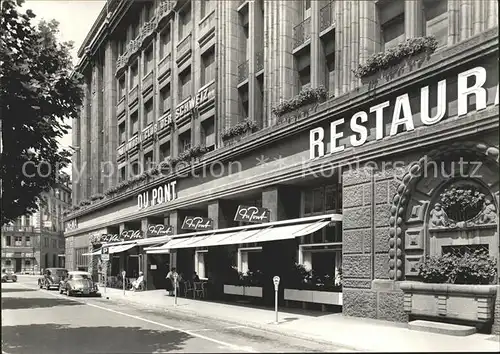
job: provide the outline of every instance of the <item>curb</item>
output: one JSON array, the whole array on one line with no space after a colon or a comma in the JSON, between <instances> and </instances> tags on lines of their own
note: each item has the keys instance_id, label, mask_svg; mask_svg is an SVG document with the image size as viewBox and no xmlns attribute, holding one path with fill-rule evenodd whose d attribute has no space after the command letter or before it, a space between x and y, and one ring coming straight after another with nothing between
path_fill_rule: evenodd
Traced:
<instances>
[{"instance_id":1,"label":"curb","mask_svg":"<svg viewBox=\"0 0 500 354\"><path fill-rule=\"evenodd\" d=\"M272 327L272 325L263 325L243 320L244 319L237 321L232 319L228 319L222 316L211 315L204 315L204 317L237 325L244 325L248 327L257 329L281 335L292 337L299 339L313 342L324 345L331 345L338 346L345 350L339 350L342 351L373 351L366 348L354 347L351 345L347 345L330 341L320 338L310 336L294 330L282 330ZM180 312L194 318L196 314L191 310L187 310L177 307L168 307L152 304L147 304L147 306L173 313L174 312L178 313ZM142 302L133 300L134 299L123 297L123 294L117 298L116 296L103 295L103 298L112 301L121 300L141 305L146 305Z\"/></svg>"}]
</instances>

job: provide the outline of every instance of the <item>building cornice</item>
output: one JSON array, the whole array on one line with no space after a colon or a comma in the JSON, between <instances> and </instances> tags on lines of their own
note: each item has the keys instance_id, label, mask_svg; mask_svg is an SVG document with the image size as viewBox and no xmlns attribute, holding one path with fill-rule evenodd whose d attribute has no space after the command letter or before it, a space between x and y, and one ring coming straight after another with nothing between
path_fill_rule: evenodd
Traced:
<instances>
[{"instance_id":1,"label":"building cornice","mask_svg":"<svg viewBox=\"0 0 500 354\"><path fill-rule=\"evenodd\" d=\"M148 184L126 191L118 196L110 198L73 213L63 220L67 221L88 214L134 197L143 191L174 180L186 175L187 171L196 171L213 162L235 161L237 157L301 132L306 131L312 127L318 125L334 116L340 116L356 107L390 94L394 92L415 87L437 75L447 72L451 69L493 54L498 51L498 26L478 35L432 55L424 67L400 76L388 82L382 83L375 88L365 85L355 90L335 98L320 105L319 111L311 116L298 120L293 124L277 125L266 128L244 139L237 145L223 147L205 155L200 161L177 171L173 174L159 178ZM189 203L196 203L191 197ZM209 199L217 199L212 194ZM159 212L155 209L151 215ZM233 188L231 194L237 192ZM413 147L415 147L415 141L412 141ZM372 148L374 145L366 144ZM349 150L351 155L353 150Z\"/></svg>"}]
</instances>

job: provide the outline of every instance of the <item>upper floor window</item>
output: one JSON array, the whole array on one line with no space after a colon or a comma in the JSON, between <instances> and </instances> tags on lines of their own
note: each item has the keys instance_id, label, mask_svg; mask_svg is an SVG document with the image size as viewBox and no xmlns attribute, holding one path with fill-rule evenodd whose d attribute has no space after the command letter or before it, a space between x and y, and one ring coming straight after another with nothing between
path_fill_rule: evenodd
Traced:
<instances>
[{"instance_id":1,"label":"upper floor window","mask_svg":"<svg viewBox=\"0 0 500 354\"><path fill-rule=\"evenodd\" d=\"M25 238L25 243L27 247L30 247L31 245L31 237L27 236Z\"/></svg>"},{"instance_id":2,"label":"upper floor window","mask_svg":"<svg viewBox=\"0 0 500 354\"><path fill-rule=\"evenodd\" d=\"M17 246L22 246L22 237L19 236L15 236L14 239L14 245Z\"/></svg>"},{"instance_id":3,"label":"upper floor window","mask_svg":"<svg viewBox=\"0 0 500 354\"><path fill-rule=\"evenodd\" d=\"M161 33L160 38L160 43L159 47L160 53L160 58L163 59L166 55L170 53L171 38L171 34L170 27L166 27Z\"/></svg>"},{"instance_id":4,"label":"upper floor window","mask_svg":"<svg viewBox=\"0 0 500 354\"><path fill-rule=\"evenodd\" d=\"M161 101L160 102L160 106L161 114L163 114L169 111L171 107L170 96L171 96L170 91L170 85L166 85L165 87L161 89L160 94Z\"/></svg>"},{"instance_id":5,"label":"upper floor window","mask_svg":"<svg viewBox=\"0 0 500 354\"><path fill-rule=\"evenodd\" d=\"M136 61L132 66L130 72L130 88L131 90L136 86L138 85L138 62Z\"/></svg>"},{"instance_id":6,"label":"upper floor window","mask_svg":"<svg viewBox=\"0 0 500 354\"><path fill-rule=\"evenodd\" d=\"M151 44L146 50L144 58L144 76L150 73L151 70L152 72L153 66L153 47Z\"/></svg>"},{"instance_id":7,"label":"upper floor window","mask_svg":"<svg viewBox=\"0 0 500 354\"><path fill-rule=\"evenodd\" d=\"M126 140L126 123L124 122L119 125L119 143L121 144L125 142Z\"/></svg>"},{"instance_id":8,"label":"upper floor window","mask_svg":"<svg viewBox=\"0 0 500 354\"><path fill-rule=\"evenodd\" d=\"M305 19L311 16L311 0L301 0L303 1L302 6L303 18Z\"/></svg>"},{"instance_id":9,"label":"upper floor window","mask_svg":"<svg viewBox=\"0 0 500 354\"><path fill-rule=\"evenodd\" d=\"M154 5L154 1L147 1L146 4L145 9L146 21L149 22L154 16L154 12L155 8Z\"/></svg>"},{"instance_id":10,"label":"upper floor window","mask_svg":"<svg viewBox=\"0 0 500 354\"><path fill-rule=\"evenodd\" d=\"M170 142L166 142L160 146L160 161L163 161L169 157L170 157L171 151L170 146Z\"/></svg>"},{"instance_id":11,"label":"upper floor window","mask_svg":"<svg viewBox=\"0 0 500 354\"><path fill-rule=\"evenodd\" d=\"M178 40L180 41L181 40L190 33L191 17L191 6L189 5L184 9L182 9L179 13L179 29L178 31L179 35Z\"/></svg>"},{"instance_id":12,"label":"upper floor window","mask_svg":"<svg viewBox=\"0 0 500 354\"><path fill-rule=\"evenodd\" d=\"M341 203L341 191L337 183L328 185L305 189L302 193L301 214L304 217L319 214L319 215L338 211L342 208Z\"/></svg>"},{"instance_id":13,"label":"upper floor window","mask_svg":"<svg viewBox=\"0 0 500 354\"><path fill-rule=\"evenodd\" d=\"M188 97L191 93L191 89L190 85L191 79L191 71L190 67L189 67L179 74L179 86L178 84L179 90L179 101L181 101Z\"/></svg>"},{"instance_id":14,"label":"upper floor window","mask_svg":"<svg viewBox=\"0 0 500 354\"><path fill-rule=\"evenodd\" d=\"M191 131L189 130L179 135L179 153L181 153L187 150L191 147Z\"/></svg>"},{"instance_id":15,"label":"upper floor window","mask_svg":"<svg viewBox=\"0 0 500 354\"><path fill-rule=\"evenodd\" d=\"M214 48L212 48L203 54L202 55L201 80L201 84L202 86L210 82L215 79L215 53Z\"/></svg>"},{"instance_id":16,"label":"upper floor window","mask_svg":"<svg viewBox=\"0 0 500 354\"><path fill-rule=\"evenodd\" d=\"M151 152L144 154L143 164L144 162L143 170L146 171L147 171L154 167L153 164L153 151L149 151Z\"/></svg>"},{"instance_id":17,"label":"upper floor window","mask_svg":"<svg viewBox=\"0 0 500 354\"><path fill-rule=\"evenodd\" d=\"M144 126L145 128L148 124L153 122L153 99L151 99L145 103L144 110Z\"/></svg>"},{"instance_id":18,"label":"upper floor window","mask_svg":"<svg viewBox=\"0 0 500 354\"><path fill-rule=\"evenodd\" d=\"M310 50L306 48L301 54L296 57L297 68L298 72L298 85L299 91L306 88L310 86L311 80L311 59Z\"/></svg>"},{"instance_id":19,"label":"upper floor window","mask_svg":"<svg viewBox=\"0 0 500 354\"><path fill-rule=\"evenodd\" d=\"M130 120L131 122L131 126L130 137L131 137L138 132L138 111L135 111L131 116Z\"/></svg>"},{"instance_id":20,"label":"upper floor window","mask_svg":"<svg viewBox=\"0 0 500 354\"><path fill-rule=\"evenodd\" d=\"M120 101L125 95L125 75L123 75L119 78L118 83L118 100Z\"/></svg>"},{"instance_id":21,"label":"upper floor window","mask_svg":"<svg viewBox=\"0 0 500 354\"><path fill-rule=\"evenodd\" d=\"M131 38L129 39L133 40L138 37L140 29L140 22L138 17L131 25L131 32L130 30Z\"/></svg>"},{"instance_id":22,"label":"upper floor window","mask_svg":"<svg viewBox=\"0 0 500 354\"><path fill-rule=\"evenodd\" d=\"M200 18L202 19L210 12L211 8L210 0L201 0L200 3Z\"/></svg>"},{"instance_id":23,"label":"upper floor window","mask_svg":"<svg viewBox=\"0 0 500 354\"><path fill-rule=\"evenodd\" d=\"M202 122L201 132L202 136L202 141L206 148L211 151L215 148L215 135L214 120L213 118L209 118Z\"/></svg>"},{"instance_id":24,"label":"upper floor window","mask_svg":"<svg viewBox=\"0 0 500 354\"><path fill-rule=\"evenodd\" d=\"M11 236L6 236L6 246L11 246Z\"/></svg>"},{"instance_id":25,"label":"upper floor window","mask_svg":"<svg viewBox=\"0 0 500 354\"><path fill-rule=\"evenodd\" d=\"M433 36L437 39L439 47L447 45L448 37L448 0L424 0L423 4L425 20L425 35L429 36Z\"/></svg>"},{"instance_id":26,"label":"upper floor window","mask_svg":"<svg viewBox=\"0 0 500 354\"><path fill-rule=\"evenodd\" d=\"M404 4L404 1L396 0L386 0L382 2L379 2L378 6L381 34L381 47L384 51L399 44L405 40Z\"/></svg>"},{"instance_id":27,"label":"upper floor window","mask_svg":"<svg viewBox=\"0 0 500 354\"><path fill-rule=\"evenodd\" d=\"M119 177L119 182L125 181L126 179L126 166L122 166L124 167L120 168Z\"/></svg>"},{"instance_id":28,"label":"upper floor window","mask_svg":"<svg viewBox=\"0 0 500 354\"><path fill-rule=\"evenodd\" d=\"M238 90L239 94L240 108L241 116L246 119L249 115L249 100L248 85L245 85Z\"/></svg>"}]
</instances>

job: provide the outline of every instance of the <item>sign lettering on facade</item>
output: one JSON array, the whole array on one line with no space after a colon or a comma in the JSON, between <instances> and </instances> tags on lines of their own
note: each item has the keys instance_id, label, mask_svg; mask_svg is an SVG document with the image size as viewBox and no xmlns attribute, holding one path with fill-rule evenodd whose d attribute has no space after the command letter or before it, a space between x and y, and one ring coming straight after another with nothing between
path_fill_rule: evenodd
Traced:
<instances>
[{"instance_id":1,"label":"sign lettering on facade","mask_svg":"<svg viewBox=\"0 0 500 354\"><path fill-rule=\"evenodd\" d=\"M179 104L176 108L176 118L181 117L202 104L208 101L211 96L212 96L214 92L213 90L209 91L209 87L207 87L199 90L195 97L190 97L185 100Z\"/></svg>"},{"instance_id":2,"label":"sign lettering on facade","mask_svg":"<svg viewBox=\"0 0 500 354\"><path fill-rule=\"evenodd\" d=\"M187 216L185 218L181 228L184 230L192 230L197 231L212 230L213 228L213 220L209 218L199 217L195 217Z\"/></svg>"},{"instance_id":3,"label":"sign lettering on facade","mask_svg":"<svg viewBox=\"0 0 500 354\"><path fill-rule=\"evenodd\" d=\"M309 145L310 159L321 157L327 154L333 154L344 150L347 145L355 147L363 145L374 136L374 140L380 140L387 137L385 130L384 120L387 116L386 112L392 110L390 121L389 138L404 131L408 132L415 130L415 118L419 116L420 124L430 126L439 123L447 114L449 101L456 100L457 109L456 116L461 117L469 113L470 109L470 101L475 102L475 111L483 110L489 105L499 105L499 86L488 89L484 87L487 79L487 72L485 68L479 66L458 74L458 80L452 84L457 87L451 88L446 79L439 81L435 87L426 86L421 88L419 102L410 104L410 97L408 93L397 96L394 102L386 101L373 106L367 110L355 112L349 120L341 118L331 122L329 129L329 145L325 140L325 130L322 126L310 130ZM436 107L431 107L431 90L433 90L432 100L437 97ZM372 121L375 125L373 134L368 126ZM498 77L498 72L495 72L493 77ZM420 107L419 111L415 111L415 107ZM344 143L339 142L344 139Z\"/></svg>"},{"instance_id":4,"label":"sign lettering on facade","mask_svg":"<svg viewBox=\"0 0 500 354\"><path fill-rule=\"evenodd\" d=\"M176 181L172 181L162 186L156 187L151 190L142 193L137 196L137 202L139 210L143 209L160 204L166 203L171 201L177 199L176 186Z\"/></svg>"},{"instance_id":5,"label":"sign lettering on facade","mask_svg":"<svg viewBox=\"0 0 500 354\"><path fill-rule=\"evenodd\" d=\"M173 227L170 225L156 224L152 224L147 226L147 237L164 236L173 234Z\"/></svg>"},{"instance_id":6,"label":"sign lettering on facade","mask_svg":"<svg viewBox=\"0 0 500 354\"><path fill-rule=\"evenodd\" d=\"M122 241L121 237L117 234L105 234L101 235L101 243L107 243L118 242Z\"/></svg>"},{"instance_id":7,"label":"sign lettering on facade","mask_svg":"<svg viewBox=\"0 0 500 354\"><path fill-rule=\"evenodd\" d=\"M270 222L270 210L263 208L259 208L252 206L247 206L239 205L234 218L234 221L244 222L259 223Z\"/></svg>"},{"instance_id":8,"label":"sign lettering on facade","mask_svg":"<svg viewBox=\"0 0 500 354\"><path fill-rule=\"evenodd\" d=\"M131 240L141 239L143 238L143 234L141 230L124 230L121 234L121 238L126 241Z\"/></svg>"}]
</instances>

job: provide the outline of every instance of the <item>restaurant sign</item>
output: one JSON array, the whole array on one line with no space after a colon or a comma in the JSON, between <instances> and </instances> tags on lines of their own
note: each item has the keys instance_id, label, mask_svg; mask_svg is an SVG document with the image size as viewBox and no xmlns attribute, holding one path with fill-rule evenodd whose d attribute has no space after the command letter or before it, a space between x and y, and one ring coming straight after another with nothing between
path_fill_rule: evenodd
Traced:
<instances>
[{"instance_id":1,"label":"restaurant sign","mask_svg":"<svg viewBox=\"0 0 500 354\"><path fill-rule=\"evenodd\" d=\"M211 230L213 229L213 220L209 218L200 217L196 217L186 216L183 223L181 229L186 230L200 231Z\"/></svg>"},{"instance_id":2,"label":"restaurant sign","mask_svg":"<svg viewBox=\"0 0 500 354\"><path fill-rule=\"evenodd\" d=\"M264 223L270 221L270 210L263 208L259 208L252 206L247 206L239 205L234 218L234 221L242 222L259 223Z\"/></svg>"},{"instance_id":3,"label":"restaurant sign","mask_svg":"<svg viewBox=\"0 0 500 354\"><path fill-rule=\"evenodd\" d=\"M156 187L148 191L142 193L137 196L137 204L139 210L143 209L160 204L166 203L171 201L177 199L176 186L176 180L171 182L164 184L166 185Z\"/></svg>"},{"instance_id":4,"label":"restaurant sign","mask_svg":"<svg viewBox=\"0 0 500 354\"><path fill-rule=\"evenodd\" d=\"M121 234L121 238L125 241L127 241L141 239L143 238L143 234L142 230L124 230Z\"/></svg>"},{"instance_id":5,"label":"restaurant sign","mask_svg":"<svg viewBox=\"0 0 500 354\"><path fill-rule=\"evenodd\" d=\"M147 237L165 236L169 235L173 235L173 227L170 225L156 224L152 224L147 226Z\"/></svg>"},{"instance_id":6,"label":"restaurant sign","mask_svg":"<svg viewBox=\"0 0 500 354\"><path fill-rule=\"evenodd\" d=\"M118 242L122 241L122 240L119 234L102 234L100 239L101 243L107 243Z\"/></svg>"},{"instance_id":7,"label":"restaurant sign","mask_svg":"<svg viewBox=\"0 0 500 354\"><path fill-rule=\"evenodd\" d=\"M181 102L176 108L176 118L180 117L184 115L198 107L209 100L209 98L213 96L215 90L209 90L210 85L200 89L195 97L190 97Z\"/></svg>"}]
</instances>

